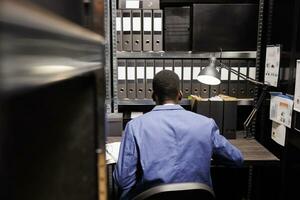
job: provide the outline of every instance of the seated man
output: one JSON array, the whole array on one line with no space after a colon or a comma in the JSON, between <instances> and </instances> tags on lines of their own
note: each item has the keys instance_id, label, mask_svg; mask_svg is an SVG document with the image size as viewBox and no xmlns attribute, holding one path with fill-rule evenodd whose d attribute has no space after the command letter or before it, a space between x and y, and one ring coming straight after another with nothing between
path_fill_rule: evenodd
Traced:
<instances>
[{"instance_id":1,"label":"seated man","mask_svg":"<svg viewBox=\"0 0 300 200\"><path fill-rule=\"evenodd\" d=\"M196 182L203 183L212 187L210 172L210 167L211 159L213 154L223 158L228 162L235 165L239 166L243 163L243 158L241 152L227 141L223 136L219 134L219 130L213 119L188 111L181 107L178 103L182 97L182 93L179 89L179 78L174 72L167 70L157 73L153 80L153 99L157 104L152 111L130 121L127 125L122 139L118 161L114 173L114 179L122 192L121 199L127 199L129 192L133 191L135 192L144 190L155 185L169 183Z\"/></svg>"}]
</instances>

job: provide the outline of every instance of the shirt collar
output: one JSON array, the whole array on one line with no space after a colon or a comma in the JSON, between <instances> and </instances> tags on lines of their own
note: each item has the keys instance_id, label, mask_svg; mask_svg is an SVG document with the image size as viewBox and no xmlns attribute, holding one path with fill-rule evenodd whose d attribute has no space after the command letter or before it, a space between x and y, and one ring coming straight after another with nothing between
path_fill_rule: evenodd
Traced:
<instances>
[{"instance_id":1,"label":"shirt collar","mask_svg":"<svg viewBox=\"0 0 300 200\"><path fill-rule=\"evenodd\" d=\"M167 110L183 110L185 109L181 106L177 104L165 104L163 105L158 105L153 108L152 111Z\"/></svg>"}]
</instances>

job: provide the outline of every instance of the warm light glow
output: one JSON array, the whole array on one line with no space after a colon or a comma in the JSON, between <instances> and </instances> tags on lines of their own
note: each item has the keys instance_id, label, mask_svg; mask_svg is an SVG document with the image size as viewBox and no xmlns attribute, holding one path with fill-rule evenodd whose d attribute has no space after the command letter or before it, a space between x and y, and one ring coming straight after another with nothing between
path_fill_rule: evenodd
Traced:
<instances>
[{"instance_id":1,"label":"warm light glow","mask_svg":"<svg viewBox=\"0 0 300 200\"><path fill-rule=\"evenodd\" d=\"M213 76L207 75L199 75L197 78L197 80L201 82L202 83L209 85L219 85L221 83L220 79L217 78Z\"/></svg>"},{"instance_id":2,"label":"warm light glow","mask_svg":"<svg viewBox=\"0 0 300 200\"><path fill-rule=\"evenodd\" d=\"M68 71L74 70L74 67L73 66L61 65L43 65L41 66L37 66L33 68L33 73L36 74L43 75L56 73L60 73Z\"/></svg>"}]
</instances>

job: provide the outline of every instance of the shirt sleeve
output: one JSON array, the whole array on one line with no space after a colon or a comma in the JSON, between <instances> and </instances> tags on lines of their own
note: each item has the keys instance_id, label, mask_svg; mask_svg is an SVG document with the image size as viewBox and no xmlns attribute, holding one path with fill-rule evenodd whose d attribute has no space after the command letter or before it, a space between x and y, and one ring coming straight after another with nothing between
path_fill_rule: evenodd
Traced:
<instances>
[{"instance_id":1,"label":"shirt sleeve","mask_svg":"<svg viewBox=\"0 0 300 200\"><path fill-rule=\"evenodd\" d=\"M131 124L132 123L128 123L125 129L121 143L120 148L119 155L115 170L114 171L113 176L117 184L123 193L125 193L129 192L131 188L135 185L136 181L137 161L137 150L136 145L133 134L133 128Z\"/></svg>"},{"instance_id":2,"label":"shirt sleeve","mask_svg":"<svg viewBox=\"0 0 300 200\"><path fill-rule=\"evenodd\" d=\"M238 149L227 140L224 136L220 135L219 130L217 126L214 121L213 119L212 122L212 136L213 150L213 154L225 164L229 164L238 166L242 166L243 162L243 156L239 149Z\"/></svg>"}]
</instances>

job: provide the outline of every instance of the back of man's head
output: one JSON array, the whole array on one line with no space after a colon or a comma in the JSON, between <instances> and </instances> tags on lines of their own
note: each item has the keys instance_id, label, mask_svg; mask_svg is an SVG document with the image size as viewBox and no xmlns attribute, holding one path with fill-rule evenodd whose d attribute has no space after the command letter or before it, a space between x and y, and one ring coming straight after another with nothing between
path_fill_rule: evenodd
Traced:
<instances>
[{"instance_id":1,"label":"back of man's head","mask_svg":"<svg viewBox=\"0 0 300 200\"><path fill-rule=\"evenodd\" d=\"M163 70L156 74L153 80L153 95L156 96L157 99L159 103L162 103L168 100L171 100L176 101L178 97L180 91L179 87L179 83L180 83L178 75L172 71L168 70Z\"/></svg>"}]
</instances>

